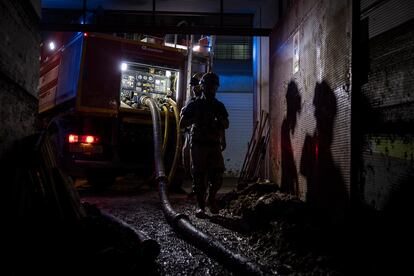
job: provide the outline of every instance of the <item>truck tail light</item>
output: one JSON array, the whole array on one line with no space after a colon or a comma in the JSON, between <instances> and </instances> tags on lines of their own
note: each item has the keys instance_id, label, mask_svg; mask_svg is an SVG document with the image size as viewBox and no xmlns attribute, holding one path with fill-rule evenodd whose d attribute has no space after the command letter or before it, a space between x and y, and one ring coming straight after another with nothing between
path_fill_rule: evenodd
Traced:
<instances>
[{"instance_id":1,"label":"truck tail light","mask_svg":"<svg viewBox=\"0 0 414 276\"><path fill-rule=\"evenodd\" d=\"M81 141L82 139L82 142L90 144L95 143L96 143L100 140L99 139L97 136L87 135L83 135Z\"/></svg>"},{"instance_id":2,"label":"truck tail light","mask_svg":"<svg viewBox=\"0 0 414 276\"><path fill-rule=\"evenodd\" d=\"M100 140L101 139L97 136L91 135L85 135L69 134L68 137L68 142L71 143L81 143L94 144L99 142Z\"/></svg>"},{"instance_id":3,"label":"truck tail light","mask_svg":"<svg viewBox=\"0 0 414 276\"><path fill-rule=\"evenodd\" d=\"M68 137L68 142L71 143L75 143L79 142L79 136L74 134L69 134Z\"/></svg>"}]
</instances>

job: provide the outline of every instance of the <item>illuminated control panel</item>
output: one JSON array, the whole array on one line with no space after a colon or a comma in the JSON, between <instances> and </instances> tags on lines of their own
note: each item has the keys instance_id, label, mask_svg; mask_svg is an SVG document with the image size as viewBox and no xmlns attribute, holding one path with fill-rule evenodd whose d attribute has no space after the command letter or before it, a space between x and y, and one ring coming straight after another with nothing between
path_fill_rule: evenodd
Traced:
<instances>
[{"instance_id":1,"label":"illuminated control panel","mask_svg":"<svg viewBox=\"0 0 414 276\"><path fill-rule=\"evenodd\" d=\"M131 63L122 63L121 68L122 74L121 78L120 97L121 108L140 108L142 107L139 102L139 97L145 95L154 98L162 98L168 95L174 97L178 89L178 80L179 74L178 70L141 64Z\"/></svg>"}]
</instances>

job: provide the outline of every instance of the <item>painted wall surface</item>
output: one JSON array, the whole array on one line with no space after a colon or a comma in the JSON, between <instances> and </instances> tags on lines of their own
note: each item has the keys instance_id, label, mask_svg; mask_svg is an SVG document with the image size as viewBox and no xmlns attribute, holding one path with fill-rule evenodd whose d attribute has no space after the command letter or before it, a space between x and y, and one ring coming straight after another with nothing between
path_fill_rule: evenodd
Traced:
<instances>
[{"instance_id":1,"label":"painted wall surface","mask_svg":"<svg viewBox=\"0 0 414 276\"><path fill-rule=\"evenodd\" d=\"M363 202L378 210L396 210L401 211L406 210L413 191L414 175L414 133L413 129L414 119L414 20L411 20L391 30L385 32L369 40L370 62L370 68L368 76L368 82L362 86L362 93L365 99L364 118L364 128L362 161L361 192Z\"/></svg>"},{"instance_id":2,"label":"painted wall surface","mask_svg":"<svg viewBox=\"0 0 414 276\"><path fill-rule=\"evenodd\" d=\"M291 8L281 19L274 29L270 38L270 95L269 99L271 136L270 145L270 168L272 180L279 184L283 191L297 195L302 199L323 207L343 208L349 196L350 184L350 141L351 89L350 85L351 73L351 1L343 0L336 1L308 0L299 0L294 2Z\"/></svg>"}]
</instances>

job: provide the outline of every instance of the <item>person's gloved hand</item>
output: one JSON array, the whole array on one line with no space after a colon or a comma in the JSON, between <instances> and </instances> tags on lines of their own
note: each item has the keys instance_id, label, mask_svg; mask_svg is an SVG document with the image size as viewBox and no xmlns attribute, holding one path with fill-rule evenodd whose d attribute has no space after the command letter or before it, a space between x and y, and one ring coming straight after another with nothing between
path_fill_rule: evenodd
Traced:
<instances>
[{"instance_id":1,"label":"person's gloved hand","mask_svg":"<svg viewBox=\"0 0 414 276\"><path fill-rule=\"evenodd\" d=\"M224 151L226 148L226 140L224 132L220 138L220 143L221 151Z\"/></svg>"},{"instance_id":2,"label":"person's gloved hand","mask_svg":"<svg viewBox=\"0 0 414 276\"><path fill-rule=\"evenodd\" d=\"M226 141L222 141L220 147L221 145L221 151L224 151L226 148Z\"/></svg>"}]
</instances>

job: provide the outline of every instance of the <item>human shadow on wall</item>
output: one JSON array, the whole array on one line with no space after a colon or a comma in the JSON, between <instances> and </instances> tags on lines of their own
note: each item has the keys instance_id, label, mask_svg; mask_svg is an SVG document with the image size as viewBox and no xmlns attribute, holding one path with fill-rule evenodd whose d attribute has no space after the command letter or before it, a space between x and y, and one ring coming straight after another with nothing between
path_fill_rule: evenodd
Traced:
<instances>
[{"instance_id":1,"label":"human shadow on wall","mask_svg":"<svg viewBox=\"0 0 414 276\"><path fill-rule=\"evenodd\" d=\"M287 110L286 115L282 123L281 130L281 166L282 170L281 175L281 191L287 193L295 195L299 195L298 175L293 153L291 141L291 135L294 135L295 130L297 123L297 116L301 111L301 96L298 89L297 85L294 81L290 81L287 88L286 97Z\"/></svg>"},{"instance_id":2,"label":"human shadow on wall","mask_svg":"<svg viewBox=\"0 0 414 276\"><path fill-rule=\"evenodd\" d=\"M314 116L316 120L316 128L313 136L306 135L302 151L300 167L301 174L305 176L307 181L307 186L306 201L313 206L327 211L328 215L340 215L344 210L347 196L343 178L339 169L334 162L331 150L331 146L333 138L333 131L334 123L337 112L337 102L336 97L332 90L325 80L320 83L316 83L313 100L314 110Z\"/></svg>"}]
</instances>

